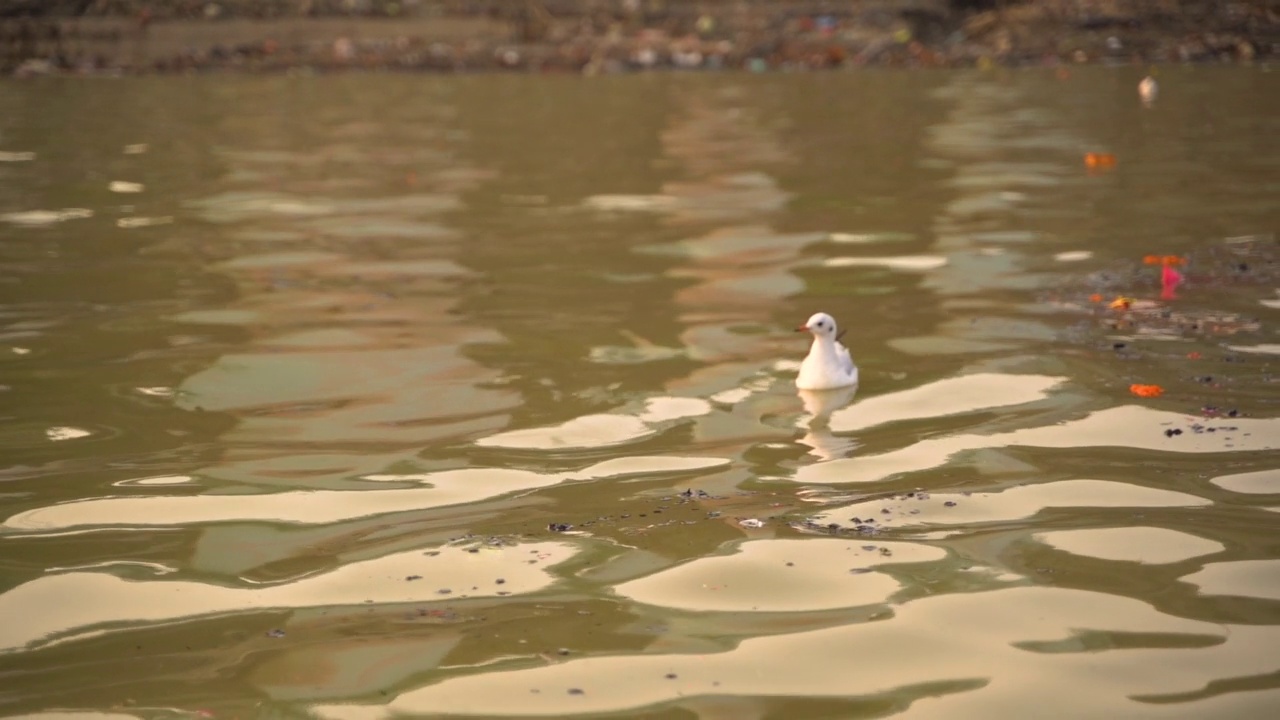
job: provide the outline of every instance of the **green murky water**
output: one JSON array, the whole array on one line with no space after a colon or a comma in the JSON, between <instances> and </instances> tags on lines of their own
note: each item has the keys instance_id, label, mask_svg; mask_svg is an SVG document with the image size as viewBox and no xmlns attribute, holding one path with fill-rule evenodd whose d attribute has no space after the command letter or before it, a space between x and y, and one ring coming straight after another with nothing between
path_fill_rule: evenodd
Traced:
<instances>
[{"instance_id":1,"label":"green murky water","mask_svg":"<svg viewBox=\"0 0 1280 720\"><path fill-rule=\"evenodd\" d=\"M1280 423L1274 378L1280 93L1275 73L1251 68L1166 70L1156 105L1139 104L1134 70L776 76L191 78L12 83L0 86L0 409L0 714L93 718L623 715L649 718L990 717L1269 717L1280 703ZM858 391L798 394L791 382L806 341L790 329L819 309L839 319L863 377ZM1185 256L1187 282L1163 302L1148 254ZM1087 152L1114 154L1115 166L1085 167ZM1105 309L1115 295L1135 298L1130 314ZM1162 385L1160 397L1135 397L1130 384Z\"/></svg>"}]
</instances>

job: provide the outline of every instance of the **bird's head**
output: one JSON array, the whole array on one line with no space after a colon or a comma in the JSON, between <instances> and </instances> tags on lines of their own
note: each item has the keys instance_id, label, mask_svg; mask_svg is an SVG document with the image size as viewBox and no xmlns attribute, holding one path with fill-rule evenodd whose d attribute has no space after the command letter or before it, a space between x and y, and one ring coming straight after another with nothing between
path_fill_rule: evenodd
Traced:
<instances>
[{"instance_id":1,"label":"bird's head","mask_svg":"<svg viewBox=\"0 0 1280 720\"><path fill-rule=\"evenodd\" d=\"M805 324L795 329L797 332L806 331L811 333L818 338L831 338L833 339L837 337L837 328L835 320L830 315L820 312L811 316Z\"/></svg>"}]
</instances>

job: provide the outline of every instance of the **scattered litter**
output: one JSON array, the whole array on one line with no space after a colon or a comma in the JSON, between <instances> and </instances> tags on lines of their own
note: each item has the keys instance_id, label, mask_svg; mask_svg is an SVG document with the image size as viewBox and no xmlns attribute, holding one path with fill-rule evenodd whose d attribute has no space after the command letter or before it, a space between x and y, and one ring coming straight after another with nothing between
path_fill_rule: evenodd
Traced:
<instances>
[{"instance_id":1,"label":"scattered litter","mask_svg":"<svg viewBox=\"0 0 1280 720\"><path fill-rule=\"evenodd\" d=\"M762 528L766 525L764 521L754 518L747 518L739 521L740 526L748 528Z\"/></svg>"},{"instance_id":2,"label":"scattered litter","mask_svg":"<svg viewBox=\"0 0 1280 720\"><path fill-rule=\"evenodd\" d=\"M1132 384L1129 388L1130 392L1135 395L1141 397L1158 397L1162 395L1164 390L1160 385L1138 384Z\"/></svg>"},{"instance_id":3,"label":"scattered litter","mask_svg":"<svg viewBox=\"0 0 1280 720\"><path fill-rule=\"evenodd\" d=\"M1084 154L1084 163L1088 169L1094 170L1111 169L1116 165L1117 161L1115 155L1111 153L1093 152L1089 152Z\"/></svg>"},{"instance_id":4,"label":"scattered litter","mask_svg":"<svg viewBox=\"0 0 1280 720\"><path fill-rule=\"evenodd\" d=\"M273 629L266 632L266 636L274 639L284 638L286 635L285 631L281 629Z\"/></svg>"}]
</instances>

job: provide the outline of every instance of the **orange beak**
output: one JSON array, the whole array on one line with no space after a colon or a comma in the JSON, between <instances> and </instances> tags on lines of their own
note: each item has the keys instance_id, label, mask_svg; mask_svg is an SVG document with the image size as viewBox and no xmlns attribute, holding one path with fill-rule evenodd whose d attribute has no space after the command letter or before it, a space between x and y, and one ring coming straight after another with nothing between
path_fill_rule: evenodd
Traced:
<instances>
[{"instance_id":1,"label":"orange beak","mask_svg":"<svg viewBox=\"0 0 1280 720\"><path fill-rule=\"evenodd\" d=\"M803 326L800 326L795 328L795 332L804 332L809 331L809 327L801 325Z\"/></svg>"}]
</instances>

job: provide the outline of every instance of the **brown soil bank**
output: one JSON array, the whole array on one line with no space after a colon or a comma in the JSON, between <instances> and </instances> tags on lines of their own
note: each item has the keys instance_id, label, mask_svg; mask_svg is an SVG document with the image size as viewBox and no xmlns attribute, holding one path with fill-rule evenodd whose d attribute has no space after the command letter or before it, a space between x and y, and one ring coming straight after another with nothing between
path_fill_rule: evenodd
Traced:
<instances>
[{"instance_id":1,"label":"brown soil bank","mask_svg":"<svg viewBox=\"0 0 1280 720\"><path fill-rule=\"evenodd\" d=\"M50 73L328 70L354 68L455 71L617 72L653 69L819 69L868 65L949 66L1066 62L1205 62L1266 60L1280 50L1280 0L471 0L0 0L0 72L23 76Z\"/></svg>"}]
</instances>

